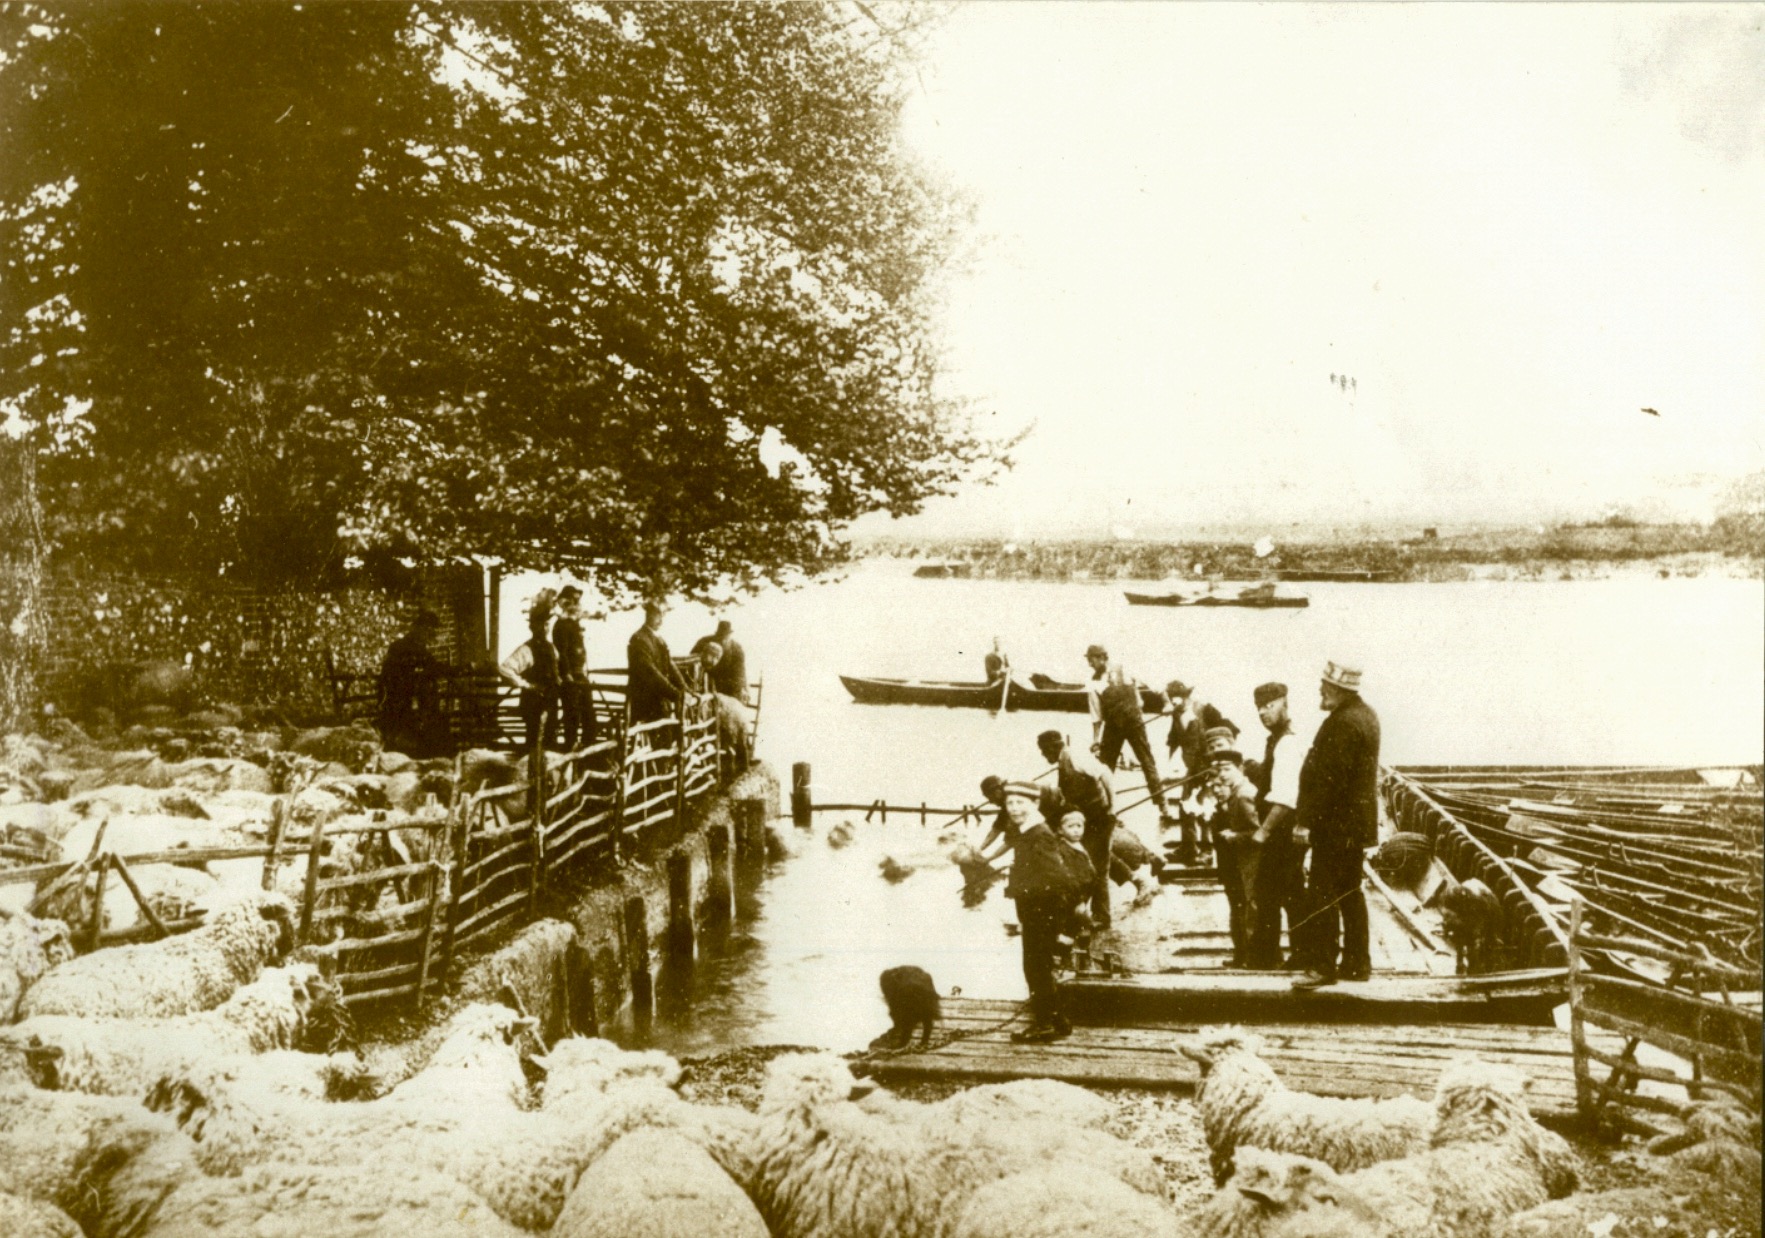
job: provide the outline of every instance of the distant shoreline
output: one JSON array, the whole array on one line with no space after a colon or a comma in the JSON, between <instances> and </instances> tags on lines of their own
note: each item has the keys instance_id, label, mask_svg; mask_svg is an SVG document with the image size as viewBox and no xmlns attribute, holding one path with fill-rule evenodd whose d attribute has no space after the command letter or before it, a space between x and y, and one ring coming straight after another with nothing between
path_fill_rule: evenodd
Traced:
<instances>
[{"instance_id":1,"label":"distant shoreline","mask_svg":"<svg viewBox=\"0 0 1765 1238\"><path fill-rule=\"evenodd\" d=\"M1507 530L1406 538L1352 538L1279 544L1261 557L1252 542L1216 540L1137 541L1089 539L1042 539L1014 543L1001 539L875 539L854 548L859 558L886 557L924 564L946 564L952 577L1088 581L1105 580L1262 580L1288 575L1369 573L1380 583L1516 580L1554 581L1617 578L1719 578L1765 580L1765 539L1756 530L1717 526L1599 524L1564 526L1539 531Z\"/></svg>"}]
</instances>

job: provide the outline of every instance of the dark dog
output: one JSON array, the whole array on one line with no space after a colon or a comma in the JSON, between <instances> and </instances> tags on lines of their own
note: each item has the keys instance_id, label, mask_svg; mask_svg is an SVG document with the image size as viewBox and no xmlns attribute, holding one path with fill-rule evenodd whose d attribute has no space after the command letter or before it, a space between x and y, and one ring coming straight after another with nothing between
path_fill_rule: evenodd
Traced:
<instances>
[{"instance_id":1,"label":"dark dog","mask_svg":"<svg viewBox=\"0 0 1765 1238\"><path fill-rule=\"evenodd\" d=\"M1473 878L1441 895L1442 935L1456 949L1458 974L1481 975L1493 971L1502 932L1503 911L1499 899L1481 880Z\"/></svg>"},{"instance_id":2,"label":"dark dog","mask_svg":"<svg viewBox=\"0 0 1765 1238\"><path fill-rule=\"evenodd\" d=\"M872 1047L905 1048L911 1042L914 1028L921 1028L921 1048L929 1047L934 1023L941 1017L940 997L932 977L924 969L914 966L900 966L884 970L880 976L880 986L892 1023L891 1029L877 1038Z\"/></svg>"}]
</instances>

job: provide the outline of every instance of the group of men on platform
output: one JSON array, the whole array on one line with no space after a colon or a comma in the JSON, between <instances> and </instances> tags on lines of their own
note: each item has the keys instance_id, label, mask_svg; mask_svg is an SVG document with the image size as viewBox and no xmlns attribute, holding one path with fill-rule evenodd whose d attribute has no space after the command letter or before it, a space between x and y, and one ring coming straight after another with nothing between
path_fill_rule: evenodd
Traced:
<instances>
[{"instance_id":1,"label":"group of men on platform","mask_svg":"<svg viewBox=\"0 0 1765 1238\"><path fill-rule=\"evenodd\" d=\"M569 584L560 589L541 589L527 611L528 638L497 666L497 676L517 690L526 749L542 743L570 752L595 743L597 733L580 611L581 588ZM443 626L435 611L425 608L418 611L408 631L390 646L380 669L377 719L387 748L419 756L438 755L446 747L446 720L441 711L437 687L445 669L430 647ZM695 691L674 660L659 630L666 608L654 600L644 605L644 623L627 642L628 700L633 725L673 716L680 698ZM740 769L748 764L747 670L745 652L727 619L694 645L693 655L703 672L704 690L715 694L720 727Z\"/></svg>"},{"instance_id":2,"label":"group of men on platform","mask_svg":"<svg viewBox=\"0 0 1765 1238\"><path fill-rule=\"evenodd\" d=\"M981 791L1002 809L981 850L998 840L1015 853L1006 895L1017 900L1032 1024L1013 1038L1024 1042L1055 1039L1071 1030L1060 1015L1053 977L1055 953L1063 931L1075 936L1088 926L1076 912L1087 903L1089 930L1111 926L1110 882L1140 859L1156 876L1163 862L1120 825L1111 773L1125 745L1133 750L1147 776L1147 788L1164 824L1181 828L1174 862L1193 866L1210 848L1227 898L1233 953L1228 966L1257 970L1294 969L1293 987L1307 990L1371 976L1369 928L1361 880L1365 850L1376 844L1380 730L1376 713L1360 696L1361 670L1331 661L1320 678L1320 705L1326 716L1308 748L1295 737L1285 684L1265 682L1252 695L1267 736L1262 758L1247 763L1238 748L1238 728L1181 681L1167 685L1172 721L1166 752L1183 756L1186 775L1167 784L1157 772L1141 713L1138 685L1098 645L1086 652L1095 672L1094 750L1079 750L1053 729L1037 736L1038 751L1056 768L1053 786L986 778ZM1174 810L1165 794L1168 788L1191 789ZM1281 954L1284 918L1289 952Z\"/></svg>"}]
</instances>

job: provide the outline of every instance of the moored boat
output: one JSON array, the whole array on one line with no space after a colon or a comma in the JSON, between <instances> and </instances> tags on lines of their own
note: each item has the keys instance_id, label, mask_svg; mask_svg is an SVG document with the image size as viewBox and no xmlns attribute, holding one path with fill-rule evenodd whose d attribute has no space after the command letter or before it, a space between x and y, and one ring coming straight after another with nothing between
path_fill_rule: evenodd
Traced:
<instances>
[{"instance_id":1,"label":"moored boat","mask_svg":"<svg viewBox=\"0 0 1765 1238\"><path fill-rule=\"evenodd\" d=\"M1218 591L1211 588L1204 592L1184 591L1156 594L1127 591L1124 596L1131 605L1269 608L1301 608L1309 605L1309 597L1303 593L1279 590L1272 581L1226 591Z\"/></svg>"},{"instance_id":2,"label":"moored boat","mask_svg":"<svg viewBox=\"0 0 1765 1238\"><path fill-rule=\"evenodd\" d=\"M930 705L1000 710L1086 713L1089 709L1084 684L1057 681L1037 673L1027 682L1013 677L1008 684L975 682L936 681L840 675L841 680L856 702L870 704ZM1142 709L1156 713L1165 708L1163 694L1141 687Z\"/></svg>"}]
</instances>

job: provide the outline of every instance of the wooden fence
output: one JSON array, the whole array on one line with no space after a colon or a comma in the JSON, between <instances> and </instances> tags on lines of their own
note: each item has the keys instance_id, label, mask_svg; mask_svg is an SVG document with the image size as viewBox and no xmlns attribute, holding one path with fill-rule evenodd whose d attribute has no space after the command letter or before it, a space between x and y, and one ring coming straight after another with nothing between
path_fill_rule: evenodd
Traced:
<instances>
[{"instance_id":1,"label":"wooden fence","mask_svg":"<svg viewBox=\"0 0 1765 1238\"><path fill-rule=\"evenodd\" d=\"M1569 941L1571 1028L1578 1107L1600 1129L1653 1134L1658 1129L1652 1115L1682 1115L1686 1102L1722 1092L1759 1112L1761 1105L1762 1018L1760 1004L1760 975L1721 963L1707 954L1667 948L1652 940L1601 935L1588 931L1581 899L1572 902ZM1612 1054L1589 1044L1588 1025L1612 1031L1625 1038L1624 1049ZM1665 1062L1639 1062L1638 1051L1644 1043L1673 1056Z\"/></svg>"},{"instance_id":2,"label":"wooden fence","mask_svg":"<svg viewBox=\"0 0 1765 1238\"><path fill-rule=\"evenodd\" d=\"M86 857L0 871L0 884L38 883L32 913L70 897L93 910L76 939L85 949L149 939L195 928L200 915L165 922L136 888L132 873L144 866L263 859L262 888L280 888L283 867L305 860L298 898L297 943L317 956L351 1005L405 997L419 1005L445 977L456 951L536 914L547 888L576 877L597 857L617 863L650 831L684 817L689 807L716 789L729 769L713 697L687 695L671 717L630 726L625 717L622 686L602 699L619 701L619 713L602 732L612 736L566 754L533 750L521 757L526 780L455 796L454 804L409 814L384 812L291 831L301 787L293 788L274 803L268 839L263 844L118 856L105 850L102 825ZM113 876L131 889L142 911L142 924L106 932L100 911L107 881Z\"/></svg>"}]
</instances>

